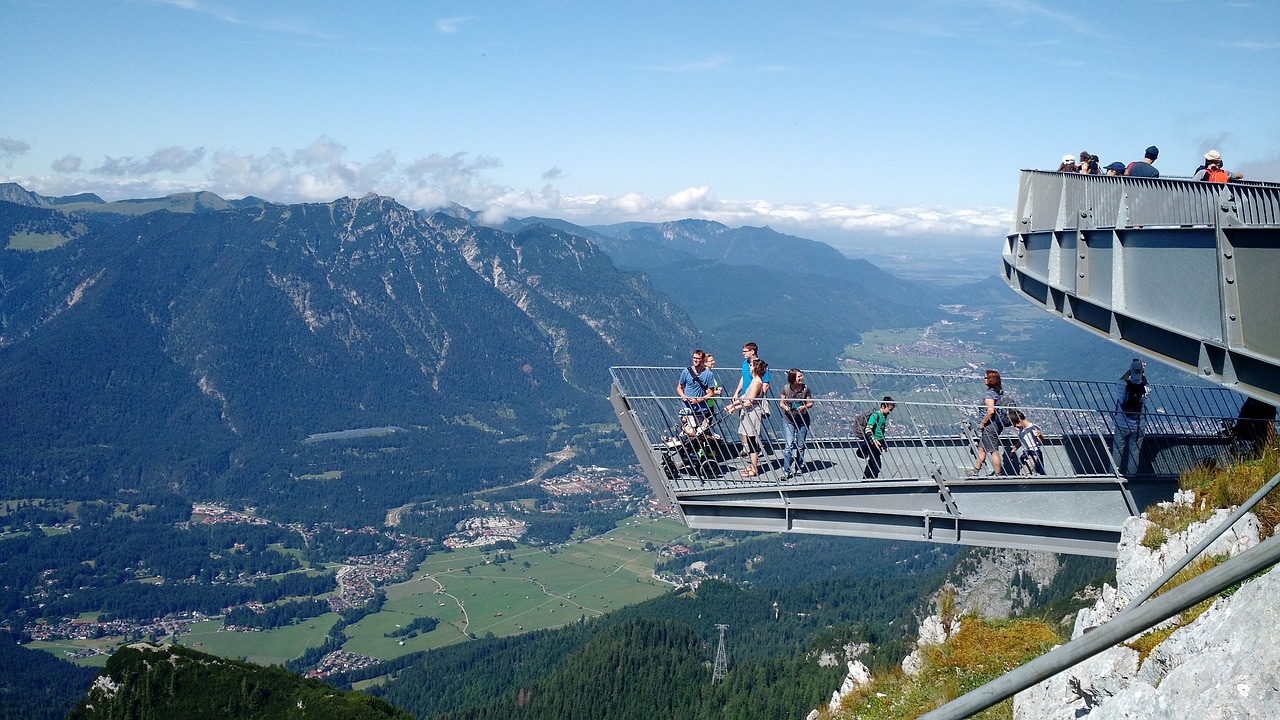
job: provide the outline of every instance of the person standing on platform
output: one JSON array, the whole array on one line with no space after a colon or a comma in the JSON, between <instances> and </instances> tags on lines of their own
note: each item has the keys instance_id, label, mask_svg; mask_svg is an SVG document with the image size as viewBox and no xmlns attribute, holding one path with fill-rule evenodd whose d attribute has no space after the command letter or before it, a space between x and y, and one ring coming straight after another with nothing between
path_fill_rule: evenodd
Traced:
<instances>
[{"instance_id":1,"label":"person standing on platform","mask_svg":"<svg viewBox=\"0 0 1280 720\"><path fill-rule=\"evenodd\" d=\"M1022 448L1018 465L1019 475L1045 475L1042 449L1044 437L1039 427L1033 423L1020 411L1016 409L1009 409L1007 413L1011 424L1018 434L1018 443Z\"/></svg>"},{"instance_id":2,"label":"person standing on platform","mask_svg":"<svg viewBox=\"0 0 1280 720\"><path fill-rule=\"evenodd\" d=\"M804 382L804 373L795 367L786 372L788 381L781 391L779 405L783 413L786 442L784 452L784 480L802 474L804 470L804 452L810 424L809 409L813 407L812 395L810 390ZM795 466L794 475L792 470L793 456Z\"/></svg>"},{"instance_id":3,"label":"person standing on platform","mask_svg":"<svg viewBox=\"0 0 1280 720\"><path fill-rule=\"evenodd\" d=\"M751 361L750 370L752 378L745 392L729 404L727 411L731 413L741 410L742 414L739 420L739 433L742 440L743 452L749 458L750 466L739 473L745 478L755 477L759 474L758 459L761 447L760 440L763 425L762 420L762 411L767 401L763 396L763 378L768 370L767 364L758 358Z\"/></svg>"},{"instance_id":4,"label":"person standing on platform","mask_svg":"<svg viewBox=\"0 0 1280 720\"><path fill-rule=\"evenodd\" d=\"M692 364L681 372L680 378L676 387L676 392L686 406L691 409L700 419L711 415L711 409L707 404L709 398L713 395L712 386L715 382L713 373L705 366L705 352L700 349L695 349L691 354Z\"/></svg>"},{"instance_id":5,"label":"person standing on platform","mask_svg":"<svg viewBox=\"0 0 1280 720\"><path fill-rule=\"evenodd\" d=\"M1115 387L1115 399L1116 411L1112 414L1115 430L1112 443L1112 455L1115 468L1125 475L1134 475L1138 473L1142 432L1141 426L1145 400L1149 387L1145 374L1145 363L1138 358L1134 358L1128 371L1120 378Z\"/></svg>"},{"instance_id":6,"label":"person standing on platform","mask_svg":"<svg viewBox=\"0 0 1280 720\"><path fill-rule=\"evenodd\" d=\"M1159 153L1159 149L1154 145L1147 148L1141 161L1137 161L1130 163L1126 169L1125 175L1136 177L1159 178L1160 176L1159 170L1154 167L1154 163L1158 157Z\"/></svg>"},{"instance_id":7,"label":"person standing on platform","mask_svg":"<svg viewBox=\"0 0 1280 720\"><path fill-rule=\"evenodd\" d=\"M863 479L875 479L879 477L882 467L882 455L885 449L885 433L889 414L896 407L891 396L885 395L877 411L873 412L868 418L865 430L865 451L867 458L867 464L863 474Z\"/></svg>"},{"instance_id":8,"label":"person standing on platform","mask_svg":"<svg viewBox=\"0 0 1280 720\"><path fill-rule=\"evenodd\" d=\"M967 475L973 477L979 474L988 455L990 456L993 476L1002 474L999 435L1004 428L1007 418L1002 410L997 410L997 405L1003 404L1002 380L999 372L989 368L985 373L984 380L986 388L983 403L980 409L983 415L979 422L979 442L976 452L976 463Z\"/></svg>"}]
</instances>

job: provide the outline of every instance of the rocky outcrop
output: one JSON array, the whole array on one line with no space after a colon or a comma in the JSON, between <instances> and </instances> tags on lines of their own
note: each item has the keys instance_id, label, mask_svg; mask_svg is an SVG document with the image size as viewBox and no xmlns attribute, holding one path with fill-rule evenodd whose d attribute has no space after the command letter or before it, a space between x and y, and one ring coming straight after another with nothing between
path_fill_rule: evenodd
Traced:
<instances>
[{"instance_id":1,"label":"rocky outcrop","mask_svg":"<svg viewBox=\"0 0 1280 720\"><path fill-rule=\"evenodd\" d=\"M859 688L867 686L871 683L871 675L869 670L862 662L851 659L848 663L848 671L839 689L834 691L828 705L829 712L838 712L845 698ZM806 716L806 720L816 720L820 715L819 710L815 709Z\"/></svg>"},{"instance_id":2,"label":"rocky outcrop","mask_svg":"<svg viewBox=\"0 0 1280 720\"><path fill-rule=\"evenodd\" d=\"M901 663L903 671L908 677L915 677L923 667L923 658L922 647L940 645L955 635L959 631L960 625L958 621L946 623L938 615L931 615L923 620L919 625L916 647Z\"/></svg>"},{"instance_id":3,"label":"rocky outcrop","mask_svg":"<svg viewBox=\"0 0 1280 720\"><path fill-rule=\"evenodd\" d=\"M1017 580L1030 580L1041 589L1051 583L1061 566L1056 554L1048 552L991 548L973 550L959 562L950 582L955 591L955 608L958 615L973 614L989 619L1005 619L1015 616L1019 610L1032 604L1032 600Z\"/></svg>"},{"instance_id":4,"label":"rocky outcrop","mask_svg":"<svg viewBox=\"0 0 1280 720\"><path fill-rule=\"evenodd\" d=\"M1143 661L1133 648L1116 646L1015 696L1014 720L1119 720L1163 720L1167 718L1276 718L1280 704L1280 647L1273 639L1280 620L1280 574L1274 570L1246 583L1231 596L1220 598L1194 621L1176 630ZM1142 517L1131 518L1124 527L1117 563L1117 587L1104 586L1096 605L1078 612L1073 638L1113 617L1230 516L1230 510L1219 510L1213 517L1169 538L1162 546L1154 550L1141 545L1151 523ZM1259 543L1259 523L1255 517L1247 513L1205 551L1210 555L1234 555Z\"/></svg>"}]
</instances>

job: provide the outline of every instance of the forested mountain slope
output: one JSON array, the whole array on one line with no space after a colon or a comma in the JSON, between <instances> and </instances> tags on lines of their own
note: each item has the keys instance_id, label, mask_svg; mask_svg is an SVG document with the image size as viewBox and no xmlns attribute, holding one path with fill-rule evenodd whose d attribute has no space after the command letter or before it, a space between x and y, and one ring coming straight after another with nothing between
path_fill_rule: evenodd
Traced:
<instances>
[{"instance_id":1,"label":"forested mountain slope","mask_svg":"<svg viewBox=\"0 0 1280 720\"><path fill-rule=\"evenodd\" d=\"M572 442L618 456L616 439L597 427L611 418L606 396L609 365L682 359L695 340L690 320L636 274L620 272L592 243L539 226L514 234L469 225L446 215L422 217L387 198L372 196L311 205L231 204L193 196L150 204L184 209L139 212L136 203L75 203L72 210L0 202L0 237L48 240L40 251L0 250L0 420L8 430L0 443L0 471L15 481L14 492L88 498L156 489L280 508L315 497L331 508L351 504L356 495L302 492L297 477L336 470L355 478L377 475L378 513L422 494L523 479L543 454ZM305 441L315 434L359 428L395 428L380 448L353 454Z\"/></svg>"}]
</instances>

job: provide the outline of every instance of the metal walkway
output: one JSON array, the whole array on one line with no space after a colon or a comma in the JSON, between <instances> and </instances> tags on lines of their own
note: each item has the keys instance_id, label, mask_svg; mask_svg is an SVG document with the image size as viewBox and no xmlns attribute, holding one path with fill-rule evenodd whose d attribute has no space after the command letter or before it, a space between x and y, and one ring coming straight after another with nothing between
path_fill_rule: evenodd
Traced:
<instances>
[{"instance_id":1,"label":"metal walkway","mask_svg":"<svg viewBox=\"0 0 1280 720\"><path fill-rule=\"evenodd\" d=\"M1122 522L1153 502L1173 496L1179 471L1200 462L1224 463L1242 450L1223 425L1237 416L1241 397L1225 389L1158 386L1148 398L1138 475L1126 478L1117 474L1110 454L1112 384L1008 378L1004 392L1045 432L1045 475L966 478L973 464L981 378L966 376L805 371L815 401L803 475L783 480L784 421L777 405L778 381L771 389L772 417L766 418L759 477L744 478L737 418L717 410L710 432L688 441L679 432L680 399L674 394L681 368L612 367L611 402L657 498L673 506L691 528L823 534L1031 549L1114 558ZM886 393L895 397L880 478L863 481L866 461L857 456L852 419L876 406ZM721 386L735 387L738 370L715 371ZM1002 441L1009 447L1014 432L1006 430Z\"/></svg>"},{"instance_id":2,"label":"metal walkway","mask_svg":"<svg viewBox=\"0 0 1280 720\"><path fill-rule=\"evenodd\" d=\"M1021 172L1017 206L1003 252L1003 271L1006 282L1024 297L1066 321L1179 368L1274 405L1280 405L1280 314L1275 311L1280 294L1280 184L1251 182L1211 183L1186 180L1095 176L1025 170Z\"/></svg>"}]
</instances>

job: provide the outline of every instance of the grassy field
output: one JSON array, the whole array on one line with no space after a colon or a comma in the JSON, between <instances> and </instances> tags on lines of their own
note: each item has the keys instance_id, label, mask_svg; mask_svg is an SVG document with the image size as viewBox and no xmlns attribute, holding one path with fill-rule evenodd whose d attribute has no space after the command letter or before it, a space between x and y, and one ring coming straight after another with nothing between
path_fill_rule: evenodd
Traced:
<instances>
[{"instance_id":1,"label":"grassy field","mask_svg":"<svg viewBox=\"0 0 1280 720\"><path fill-rule=\"evenodd\" d=\"M647 542L659 547L689 534L689 529L675 521L629 518L605 535L564 545L551 555L546 549L518 545L503 564L484 564L494 553L471 549L430 555L410 580L383 588L388 596L382 610L347 628L345 650L383 659L492 634L501 636L558 626L661 595L671 587L651 579L656 554L643 549ZM243 659L263 665L282 664L299 656L307 648L321 645L339 616L330 613L289 626L260 632L222 632L220 620L193 624L190 633L179 636L181 644L218 656ZM43 649L60 657L89 648L100 648L109 654L124 644L120 637L33 643L29 647ZM420 617L434 617L440 622L434 631L411 638L384 636ZM77 664L99 666L106 662L106 653L76 660Z\"/></svg>"},{"instance_id":2,"label":"grassy field","mask_svg":"<svg viewBox=\"0 0 1280 720\"><path fill-rule=\"evenodd\" d=\"M7 245L7 249L22 251L35 251L46 250L58 247L70 241L73 238L56 233L36 233L20 232L10 236Z\"/></svg>"},{"instance_id":3,"label":"grassy field","mask_svg":"<svg viewBox=\"0 0 1280 720\"><path fill-rule=\"evenodd\" d=\"M180 642L184 645L207 653L230 658L244 658L251 662L263 665L283 664L299 656L308 647L322 645L328 631L338 619L337 613L328 613L293 625L260 632L231 632L219 631L222 625L221 621L209 621L191 626L191 633L180 635Z\"/></svg>"},{"instance_id":4,"label":"grassy field","mask_svg":"<svg viewBox=\"0 0 1280 720\"><path fill-rule=\"evenodd\" d=\"M382 610L347 628L346 650L385 659L416 651L437 647L490 633L501 636L562 625L660 595L670 587L651 578L656 555L643 549L647 541L659 547L687 534L689 529L674 521L630 518L606 535L564 546L554 555L544 549L518 546L503 564L482 564L486 555L474 549L429 556L411 580L386 588L387 600ZM388 638L383 636L418 617L434 617L441 623L434 631L411 638Z\"/></svg>"}]
</instances>

